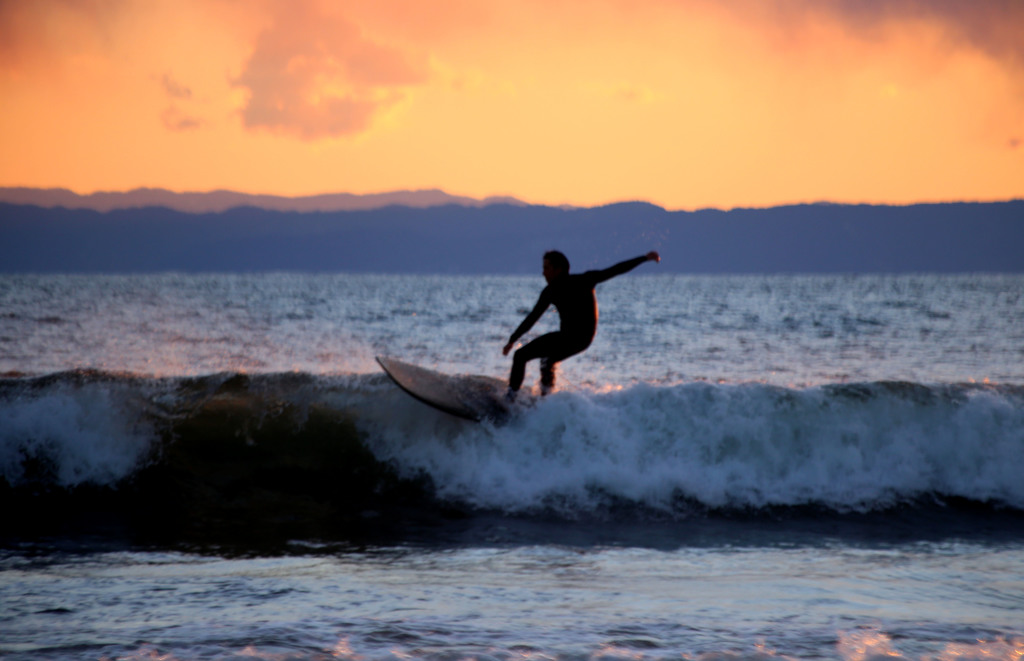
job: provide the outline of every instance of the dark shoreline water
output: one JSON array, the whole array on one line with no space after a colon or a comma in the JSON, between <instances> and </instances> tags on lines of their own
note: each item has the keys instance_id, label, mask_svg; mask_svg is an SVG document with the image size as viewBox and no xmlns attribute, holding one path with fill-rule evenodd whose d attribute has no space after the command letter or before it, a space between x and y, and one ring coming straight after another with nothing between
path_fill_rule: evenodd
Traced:
<instances>
[{"instance_id":1,"label":"dark shoreline water","mask_svg":"<svg viewBox=\"0 0 1024 661\"><path fill-rule=\"evenodd\" d=\"M511 516L497 512L467 511L444 507L433 511L384 510L357 520L330 518L279 523L254 515L226 520L197 516L186 522L165 519L159 510L146 509L143 504L131 511L105 505L94 497L71 492L61 499L51 498L44 504L6 501L20 511L6 523L0 538L0 549L33 555L55 552L168 551L232 557L269 557L285 555L318 555L387 548L424 549L497 548L545 545L582 549L635 548L669 551L684 548L816 548L836 546L867 549L885 549L920 543L975 543L994 549L1024 545L1024 512L973 503L936 504L929 507L902 507L883 512L840 514L799 508L764 512L708 512L670 521L657 517L626 520L567 520L554 516Z\"/></svg>"}]
</instances>

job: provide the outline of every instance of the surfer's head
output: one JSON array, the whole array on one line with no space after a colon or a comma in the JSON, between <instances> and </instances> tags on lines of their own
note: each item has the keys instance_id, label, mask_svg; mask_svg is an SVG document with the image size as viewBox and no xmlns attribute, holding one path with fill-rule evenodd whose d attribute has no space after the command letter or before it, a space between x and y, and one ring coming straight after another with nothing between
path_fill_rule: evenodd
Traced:
<instances>
[{"instance_id":1,"label":"surfer's head","mask_svg":"<svg viewBox=\"0 0 1024 661\"><path fill-rule=\"evenodd\" d=\"M543 274L545 278L549 283L560 276L569 274L570 265L569 261L565 255L558 251L547 251L543 257Z\"/></svg>"}]
</instances>

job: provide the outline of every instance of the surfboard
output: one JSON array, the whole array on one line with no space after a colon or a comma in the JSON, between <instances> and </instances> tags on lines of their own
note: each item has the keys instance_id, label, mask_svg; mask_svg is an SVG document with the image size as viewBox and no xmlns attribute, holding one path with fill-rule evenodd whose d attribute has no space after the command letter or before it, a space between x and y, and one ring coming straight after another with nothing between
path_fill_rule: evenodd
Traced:
<instances>
[{"instance_id":1,"label":"surfboard","mask_svg":"<svg viewBox=\"0 0 1024 661\"><path fill-rule=\"evenodd\" d=\"M388 357L378 356L376 359L386 373L402 390L425 404L452 415L477 422L487 419L498 422L507 418L510 412L509 406L504 399L507 383L497 378L479 375L449 375Z\"/></svg>"}]
</instances>

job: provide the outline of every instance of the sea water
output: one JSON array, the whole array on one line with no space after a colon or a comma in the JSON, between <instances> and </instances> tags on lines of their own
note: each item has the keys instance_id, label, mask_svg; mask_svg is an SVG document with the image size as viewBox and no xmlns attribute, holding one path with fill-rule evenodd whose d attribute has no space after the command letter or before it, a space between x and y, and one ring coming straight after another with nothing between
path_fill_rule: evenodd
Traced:
<instances>
[{"instance_id":1,"label":"sea water","mask_svg":"<svg viewBox=\"0 0 1024 661\"><path fill-rule=\"evenodd\" d=\"M505 425L467 423L428 408L395 388L372 360L382 353L447 372L505 376L510 363L500 349L537 298L541 277L305 274L94 276L0 275L0 656L6 659L234 658L463 659L1019 659L1024 645L1024 275L788 276L703 277L636 273L598 286L602 322L592 348L562 364L558 393L518 410ZM525 340L558 326L552 309Z\"/></svg>"}]
</instances>

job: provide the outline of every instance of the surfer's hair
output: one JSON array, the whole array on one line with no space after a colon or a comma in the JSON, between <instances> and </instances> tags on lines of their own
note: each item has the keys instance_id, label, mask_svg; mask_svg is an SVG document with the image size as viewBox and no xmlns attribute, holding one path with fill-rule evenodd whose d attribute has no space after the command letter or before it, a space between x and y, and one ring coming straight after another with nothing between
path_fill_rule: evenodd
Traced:
<instances>
[{"instance_id":1,"label":"surfer's hair","mask_svg":"<svg viewBox=\"0 0 1024 661\"><path fill-rule=\"evenodd\" d=\"M543 259L548 260L552 267L565 273L569 273L570 265L568 258L562 253L559 251L554 250L544 253Z\"/></svg>"}]
</instances>

